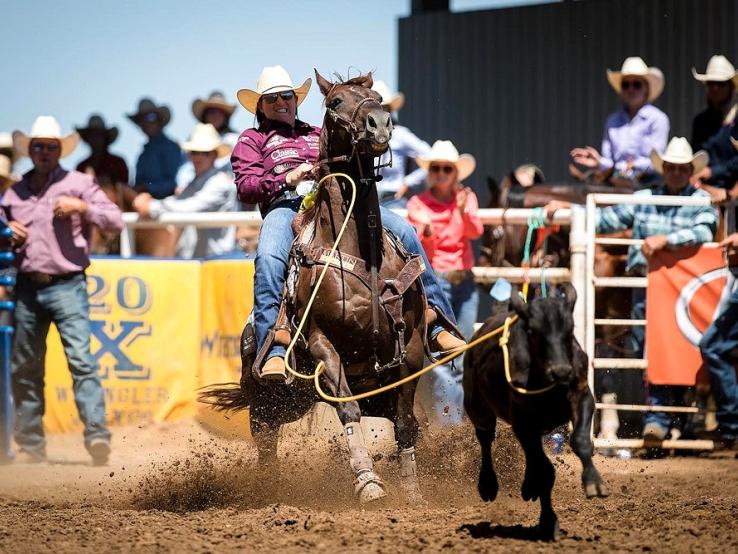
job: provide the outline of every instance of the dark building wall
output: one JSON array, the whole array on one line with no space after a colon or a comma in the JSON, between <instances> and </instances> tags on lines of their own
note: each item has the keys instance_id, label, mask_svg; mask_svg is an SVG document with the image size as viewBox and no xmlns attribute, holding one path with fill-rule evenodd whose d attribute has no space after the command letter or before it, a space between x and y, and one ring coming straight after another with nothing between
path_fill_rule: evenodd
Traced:
<instances>
[{"instance_id":1,"label":"dark building wall","mask_svg":"<svg viewBox=\"0 0 738 554\"><path fill-rule=\"evenodd\" d=\"M551 181L565 178L569 151L573 146L591 144L599 149L604 119L620 105L606 78L606 68L619 69L626 57L636 55L665 72L666 89L656 103L671 118L671 135L690 136L692 117L704 107L704 88L691 77L692 65L703 73L709 56L720 52L738 64L738 0L591 0L459 13L431 12L414 14L399 21L399 87L407 97L399 120L429 142L441 137L453 140L461 151L473 153L478 161L478 169L468 182L486 199L484 177L491 174L499 178L519 163L537 162Z\"/></svg>"}]
</instances>

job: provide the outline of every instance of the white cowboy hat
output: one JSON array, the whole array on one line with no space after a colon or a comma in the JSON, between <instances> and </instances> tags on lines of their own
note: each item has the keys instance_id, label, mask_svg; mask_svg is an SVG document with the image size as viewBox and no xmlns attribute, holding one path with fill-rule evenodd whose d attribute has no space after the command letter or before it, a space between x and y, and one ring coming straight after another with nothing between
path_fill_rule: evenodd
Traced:
<instances>
[{"instance_id":1,"label":"white cowboy hat","mask_svg":"<svg viewBox=\"0 0 738 554\"><path fill-rule=\"evenodd\" d=\"M0 149L9 149L13 148L13 143L12 134L5 132L0 132Z\"/></svg>"},{"instance_id":2,"label":"white cowboy hat","mask_svg":"<svg viewBox=\"0 0 738 554\"><path fill-rule=\"evenodd\" d=\"M709 59L705 74L699 74L693 66L692 70L692 74L697 81L704 82L712 81L719 82L723 82L732 80L735 86L738 87L738 74L732 64L725 56L719 55L714 55Z\"/></svg>"},{"instance_id":3,"label":"white cowboy hat","mask_svg":"<svg viewBox=\"0 0 738 554\"><path fill-rule=\"evenodd\" d=\"M208 152L215 151L218 159L231 153L231 147L223 143L219 134L212 124L208 124L200 123L195 126L189 141L182 142L181 146L184 151L191 152Z\"/></svg>"},{"instance_id":4,"label":"white cowboy hat","mask_svg":"<svg viewBox=\"0 0 738 554\"><path fill-rule=\"evenodd\" d=\"M475 158L469 154L460 154L452 142L448 140L436 140L432 146L431 150L427 156L417 155L416 162L422 169L427 170L433 161L443 161L448 162L456 166L458 181L462 181L467 177L472 174L476 166Z\"/></svg>"},{"instance_id":5,"label":"white cowboy hat","mask_svg":"<svg viewBox=\"0 0 738 554\"><path fill-rule=\"evenodd\" d=\"M701 150L693 154L693 151L687 139L683 137L673 137L668 144L665 152L662 156L654 149L651 153L650 157L654 168L658 173L663 174L663 162L668 162L674 164L692 164L693 168L693 175L698 173L708 165L709 160L709 156L706 152Z\"/></svg>"},{"instance_id":6,"label":"white cowboy hat","mask_svg":"<svg viewBox=\"0 0 738 554\"><path fill-rule=\"evenodd\" d=\"M15 182L15 179L12 174L11 169L12 164L10 158L4 155L0 155L0 190L4 190Z\"/></svg>"},{"instance_id":7,"label":"white cowboy hat","mask_svg":"<svg viewBox=\"0 0 738 554\"><path fill-rule=\"evenodd\" d=\"M624 76L635 76L643 78L649 84L649 94L648 101L651 102L660 96L664 88L665 80L662 71L655 67L648 67L642 58L638 57L629 57L624 61L620 71L607 70L607 77L610 84L619 95L621 94L621 83Z\"/></svg>"},{"instance_id":8,"label":"white cowboy hat","mask_svg":"<svg viewBox=\"0 0 738 554\"><path fill-rule=\"evenodd\" d=\"M108 145L114 142L118 136L118 128L114 126L112 127L107 127L102 117L97 114L92 114L89 119L86 127L77 127L75 128L85 142L89 142L89 136L91 132L98 131L103 131L106 135L106 141Z\"/></svg>"},{"instance_id":9,"label":"white cowboy hat","mask_svg":"<svg viewBox=\"0 0 738 554\"><path fill-rule=\"evenodd\" d=\"M74 132L64 136L61 135L61 129L59 124L55 118L51 116L39 116L33 123L30 134L27 135L20 131L13 131L13 138L14 146L16 153L20 156L29 156L29 147L32 140L37 138L54 139L59 140L61 147L60 158L64 158L73 152L79 143L80 137L78 133Z\"/></svg>"},{"instance_id":10,"label":"white cowboy hat","mask_svg":"<svg viewBox=\"0 0 738 554\"><path fill-rule=\"evenodd\" d=\"M203 118L206 110L209 108L216 108L221 110L225 113L227 117L230 117L236 108L236 104L231 104L227 102L223 93L219 91L212 91L208 98L204 99L197 98L193 102L191 107L193 115L198 121L203 122Z\"/></svg>"},{"instance_id":11,"label":"white cowboy hat","mask_svg":"<svg viewBox=\"0 0 738 554\"><path fill-rule=\"evenodd\" d=\"M312 78L307 78L300 87L295 87L287 71L280 65L266 67L263 69L257 81L255 90L249 89L240 89L237 93L237 97L242 106L251 113L256 113L258 101L262 95L292 90L296 96L296 105L299 106L305 98L310 88L312 82Z\"/></svg>"},{"instance_id":12,"label":"white cowboy hat","mask_svg":"<svg viewBox=\"0 0 738 554\"><path fill-rule=\"evenodd\" d=\"M169 122L171 118L171 113L169 108L163 105L157 106L153 100L149 98L142 98L139 102L137 112L132 114L126 114L129 119L140 126L142 122L143 117L153 112L157 114L162 127L166 126Z\"/></svg>"},{"instance_id":13,"label":"white cowboy hat","mask_svg":"<svg viewBox=\"0 0 738 554\"><path fill-rule=\"evenodd\" d=\"M382 99L381 106L387 106L390 112L398 111L403 107L405 99L404 94L400 92L393 93L384 81L375 81L371 89L380 94Z\"/></svg>"}]
</instances>

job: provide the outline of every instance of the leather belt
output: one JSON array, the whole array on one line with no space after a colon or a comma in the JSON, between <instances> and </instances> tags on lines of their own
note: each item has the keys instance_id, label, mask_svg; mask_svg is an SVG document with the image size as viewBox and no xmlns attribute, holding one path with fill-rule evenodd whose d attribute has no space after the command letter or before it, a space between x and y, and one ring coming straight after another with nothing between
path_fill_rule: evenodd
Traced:
<instances>
[{"instance_id":1,"label":"leather belt","mask_svg":"<svg viewBox=\"0 0 738 554\"><path fill-rule=\"evenodd\" d=\"M83 275L84 271L79 271L63 274L55 275L38 272L23 272L19 274L20 277L28 280L34 284L41 287L49 286L56 283L69 280L79 275Z\"/></svg>"}]
</instances>

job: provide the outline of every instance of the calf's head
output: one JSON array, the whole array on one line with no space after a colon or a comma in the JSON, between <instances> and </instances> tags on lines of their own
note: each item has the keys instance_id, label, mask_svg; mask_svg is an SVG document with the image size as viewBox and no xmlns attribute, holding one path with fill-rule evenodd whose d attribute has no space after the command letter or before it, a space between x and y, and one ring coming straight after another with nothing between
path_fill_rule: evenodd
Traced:
<instances>
[{"instance_id":1,"label":"calf's head","mask_svg":"<svg viewBox=\"0 0 738 554\"><path fill-rule=\"evenodd\" d=\"M531 364L531 371L543 371L546 382L568 383L576 378L573 356L574 326L573 311L576 300L576 291L571 284L562 285L560 294L544 298L537 298L526 304L516 293L512 295L511 304L520 319L520 325L524 325L527 336L527 346Z\"/></svg>"}]
</instances>

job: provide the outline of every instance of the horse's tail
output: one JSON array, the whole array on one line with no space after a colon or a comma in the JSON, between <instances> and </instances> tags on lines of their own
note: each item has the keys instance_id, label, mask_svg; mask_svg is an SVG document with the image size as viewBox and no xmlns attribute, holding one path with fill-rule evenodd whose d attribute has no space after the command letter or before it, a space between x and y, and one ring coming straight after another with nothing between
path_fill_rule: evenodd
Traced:
<instances>
[{"instance_id":1,"label":"horse's tail","mask_svg":"<svg viewBox=\"0 0 738 554\"><path fill-rule=\"evenodd\" d=\"M198 402L212 406L216 411L223 412L235 412L248 408L251 402L251 397L242 388L238 383L221 383L215 384L202 388L198 394Z\"/></svg>"}]
</instances>

